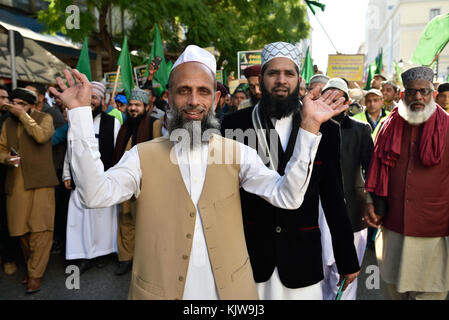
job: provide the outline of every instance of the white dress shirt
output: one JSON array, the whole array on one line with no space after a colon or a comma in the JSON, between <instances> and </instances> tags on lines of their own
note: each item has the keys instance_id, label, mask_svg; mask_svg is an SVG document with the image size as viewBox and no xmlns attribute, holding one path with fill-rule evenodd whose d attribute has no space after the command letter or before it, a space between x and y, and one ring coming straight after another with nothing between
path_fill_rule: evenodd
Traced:
<instances>
[{"instance_id":1,"label":"white dress shirt","mask_svg":"<svg viewBox=\"0 0 449 320\"><path fill-rule=\"evenodd\" d=\"M122 202L134 196L139 197L141 176L140 161L136 146L126 152L117 165L104 172L99 153L93 146L93 136L92 127L85 125L91 118L90 108L80 107L68 111L70 126L68 134L69 147L72 151L72 165L75 181L81 200L89 207L103 207ZM315 156L321 137L300 129L292 158L285 170L285 175L281 177L278 173L267 168L259 157L256 150L244 145L240 144L241 153L239 178L241 186L247 191L258 195L275 206L288 209L298 208L302 203L310 178ZM191 252L183 299L218 299L214 278L207 250L198 202L201 195L207 169L208 149L208 143L204 143L196 148L182 148L181 143L175 143L175 151L180 171L186 187L197 210L199 219L196 219Z\"/></svg>"}]
</instances>

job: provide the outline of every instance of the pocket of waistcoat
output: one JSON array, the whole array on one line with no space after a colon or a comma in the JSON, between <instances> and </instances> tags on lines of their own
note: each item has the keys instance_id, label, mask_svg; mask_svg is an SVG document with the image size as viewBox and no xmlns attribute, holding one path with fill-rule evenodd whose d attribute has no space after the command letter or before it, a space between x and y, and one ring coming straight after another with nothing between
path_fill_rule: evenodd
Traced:
<instances>
[{"instance_id":1,"label":"pocket of waistcoat","mask_svg":"<svg viewBox=\"0 0 449 320\"><path fill-rule=\"evenodd\" d=\"M150 293L156 295L163 297L165 294L163 289L162 288L147 281L142 279L142 278L135 274L133 275L134 279L135 285L141 289Z\"/></svg>"}]
</instances>

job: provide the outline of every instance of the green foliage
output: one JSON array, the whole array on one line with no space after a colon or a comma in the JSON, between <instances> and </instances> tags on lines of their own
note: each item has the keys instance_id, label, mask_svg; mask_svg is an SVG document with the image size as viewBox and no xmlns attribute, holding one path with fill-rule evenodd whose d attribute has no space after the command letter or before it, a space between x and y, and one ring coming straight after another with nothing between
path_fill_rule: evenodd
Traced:
<instances>
[{"instance_id":1,"label":"green foliage","mask_svg":"<svg viewBox=\"0 0 449 320\"><path fill-rule=\"evenodd\" d=\"M276 41L296 42L308 36L310 27L306 20L306 8L303 1L293 0L131 0L104 0L98 1L86 0L87 7L81 10L81 21L79 30L66 30L65 25L66 16L65 8L73 2L69 0L50 0L50 5L48 10L39 13L39 19L47 25L50 32L62 31L75 41L82 41L83 37L87 35L91 36L95 31L96 20L92 13L94 8L100 8L105 5L122 8L130 15L133 22L131 29L126 30L125 34L128 38L129 49L144 52L148 57L154 38L154 23L158 24L167 52L174 53L180 52L187 44L194 44L204 47L214 46L220 54L217 65L219 69L225 59L229 62L226 67L228 73L237 67L237 51L261 49L265 44ZM119 45L123 39L113 39Z\"/></svg>"}]
</instances>

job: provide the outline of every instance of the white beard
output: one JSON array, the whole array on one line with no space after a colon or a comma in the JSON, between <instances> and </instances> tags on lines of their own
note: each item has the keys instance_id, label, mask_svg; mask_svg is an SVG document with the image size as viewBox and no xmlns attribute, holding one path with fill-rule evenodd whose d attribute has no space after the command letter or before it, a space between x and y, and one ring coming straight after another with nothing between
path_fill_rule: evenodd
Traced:
<instances>
[{"instance_id":1,"label":"white beard","mask_svg":"<svg viewBox=\"0 0 449 320\"><path fill-rule=\"evenodd\" d=\"M424 109L419 111L412 111L409 106L408 107L402 99L398 103L398 111L400 116L411 125L419 125L427 121L433 114L437 110L437 106L433 98L428 104L426 104Z\"/></svg>"}]
</instances>

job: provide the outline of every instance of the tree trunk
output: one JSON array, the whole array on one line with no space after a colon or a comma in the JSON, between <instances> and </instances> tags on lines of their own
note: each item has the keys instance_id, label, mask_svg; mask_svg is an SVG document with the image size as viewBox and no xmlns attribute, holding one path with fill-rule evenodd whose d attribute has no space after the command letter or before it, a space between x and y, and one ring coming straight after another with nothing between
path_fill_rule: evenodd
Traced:
<instances>
[{"instance_id":1,"label":"tree trunk","mask_svg":"<svg viewBox=\"0 0 449 320\"><path fill-rule=\"evenodd\" d=\"M103 2L99 8L99 31L100 37L104 47L108 54L108 71L114 71L116 67L116 51L113 44L112 38L107 28L107 15L111 4L108 0Z\"/></svg>"}]
</instances>

